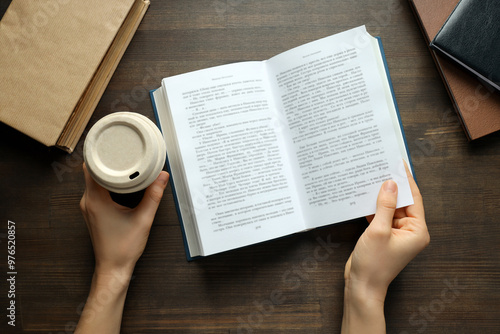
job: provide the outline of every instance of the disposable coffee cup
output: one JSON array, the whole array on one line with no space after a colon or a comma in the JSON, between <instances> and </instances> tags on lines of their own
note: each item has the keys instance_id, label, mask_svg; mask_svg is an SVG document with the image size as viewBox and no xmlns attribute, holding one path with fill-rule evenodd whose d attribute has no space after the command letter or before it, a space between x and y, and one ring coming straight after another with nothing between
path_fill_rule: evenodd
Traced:
<instances>
[{"instance_id":1,"label":"disposable coffee cup","mask_svg":"<svg viewBox=\"0 0 500 334\"><path fill-rule=\"evenodd\" d=\"M135 207L140 201L145 190L158 176L164 167L166 156L166 147L163 136L156 125L146 117L137 113L127 112L117 112L104 117L95 124L89 132L84 143L83 156L89 173L96 182L109 191L114 201L129 207Z\"/></svg>"}]
</instances>

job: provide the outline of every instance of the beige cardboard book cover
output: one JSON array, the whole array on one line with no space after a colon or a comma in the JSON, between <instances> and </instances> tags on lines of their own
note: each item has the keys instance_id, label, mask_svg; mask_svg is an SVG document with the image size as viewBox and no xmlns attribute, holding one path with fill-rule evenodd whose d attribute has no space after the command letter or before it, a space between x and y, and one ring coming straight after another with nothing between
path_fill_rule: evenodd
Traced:
<instances>
[{"instance_id":1,"label":"beige cardboard book cover","mask_svg":"<svg viewBox=\"0 0 500 334\"><path fill-rule=\"evenodd\" d=\"M35 1L13 0L0 22L0 120L48 146L57 146L69 152L73 150L105 89L117 65L144 15L150 0L135 0Z\"/></svg>"}]
</instances>

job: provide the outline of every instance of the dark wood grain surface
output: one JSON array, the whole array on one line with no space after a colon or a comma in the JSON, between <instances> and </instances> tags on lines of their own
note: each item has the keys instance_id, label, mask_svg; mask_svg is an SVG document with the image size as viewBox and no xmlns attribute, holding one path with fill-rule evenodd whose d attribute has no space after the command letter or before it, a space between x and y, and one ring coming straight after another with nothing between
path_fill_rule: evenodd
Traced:
<instances>
[{"instance_id":1,"label":"dark wood grain surface","mask_svg":"<svg viewBox=\"0 0 500 334\"><path fill-rule=\"evenodd\" d=\"M152 0L152 4L117 69L87 128L109 113L122 110L137 111L153 119L153 111L147 92L159 86L161 78L211 66L245 60L262 60L298 45L364 24L371 34L381 36L418 182L424 197L431 244L407 266L390 287L386 302L387 333L500 333L500 134L496 133L472 143L467 142L407 0L364 0L350 1L328 0ZM362 219L214 256L190 263L186 261L178 219L170 189L166 193L157 214L145 252L137 265L126 302L122 327L122 333L339 333L342 317L344 264L367 223ZM0 333L71 333L88 294L94 263L91 242L78 205L84 189L81 151L85 134L73 155L45 147L0 123L0 311ZM16 222L16 328L7 325L7 220ZM314 251L329 241L331 253L319 259ZM11 1L0 1L1 16Z\"/></svg>"}]
</instances>

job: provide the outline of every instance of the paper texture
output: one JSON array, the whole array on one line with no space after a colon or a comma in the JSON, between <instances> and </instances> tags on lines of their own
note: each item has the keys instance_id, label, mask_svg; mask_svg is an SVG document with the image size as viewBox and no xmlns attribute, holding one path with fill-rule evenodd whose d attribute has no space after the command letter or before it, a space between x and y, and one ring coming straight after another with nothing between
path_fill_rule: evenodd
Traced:
<instances>
[{"instance_id":1,"label":"paper texture","mask_svg":"<svg viewBox=\"0 0 500 334\"><path fill-rule=\"evenodd\" d=\"M0 23L0 113L0 120L48 146L56 145L58 139L117 35L136 0L124 0L102 1L95 0L77 1L62 0L42 1L32 1L14 0L11 4Z\"/></svg>"}]
</instances>

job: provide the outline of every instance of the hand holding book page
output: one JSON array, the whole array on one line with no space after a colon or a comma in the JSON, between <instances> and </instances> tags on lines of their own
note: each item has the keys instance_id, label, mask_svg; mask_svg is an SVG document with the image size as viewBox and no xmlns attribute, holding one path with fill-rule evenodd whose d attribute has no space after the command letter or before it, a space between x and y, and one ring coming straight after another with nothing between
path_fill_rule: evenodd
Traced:
<instances>
[{"instance_id":1,"label":"hand holding book page","mask_svg":"<svg viewBox=\"0 0 500 334\"><path fill-rule=\"evenodd\" d=\"M373 214L380 185L387 179L395 180L399 186L398 208L413 203L402 159L409 161L378 40L370 36L363 26L300 46L265 61L254 61L220 66L163 79L161 88L152 93L159 122L167 144L167 154L190 256L213 254L313 228Z\"/></svg>"}]
</instances>

